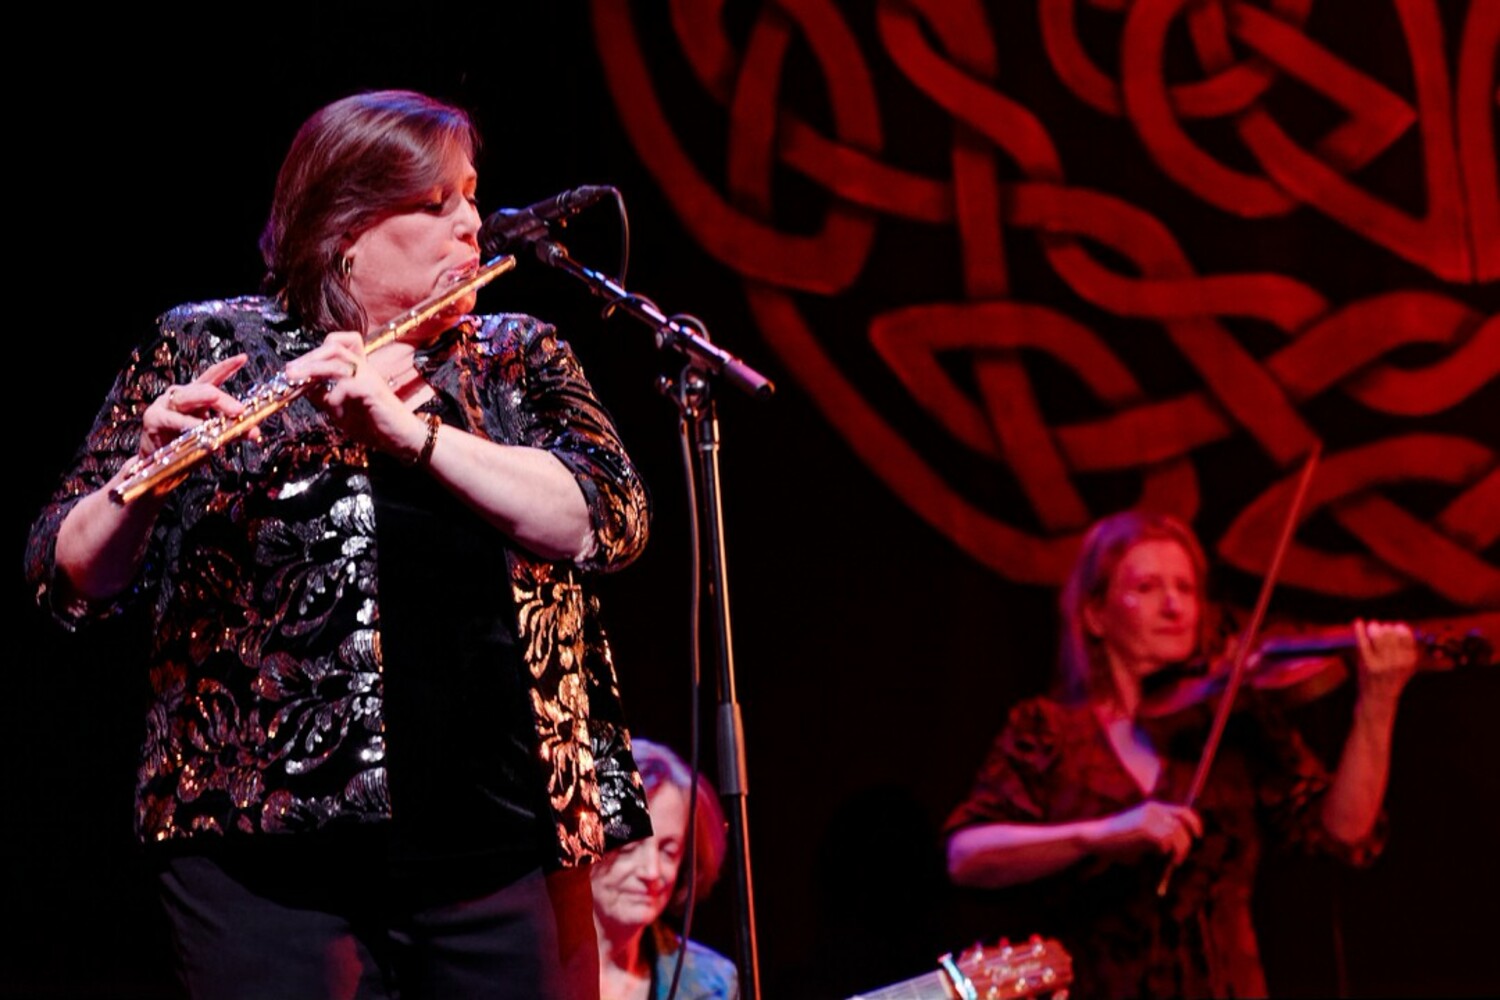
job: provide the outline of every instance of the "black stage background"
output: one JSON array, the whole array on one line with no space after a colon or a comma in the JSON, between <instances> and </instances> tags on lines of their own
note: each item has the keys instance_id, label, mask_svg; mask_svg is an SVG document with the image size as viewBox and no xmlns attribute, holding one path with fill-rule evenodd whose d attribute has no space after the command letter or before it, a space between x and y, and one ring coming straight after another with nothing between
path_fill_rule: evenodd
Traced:
<instances>
[{"instance_id":1,"label":"black stage background","mask_svg":"<svg viewBox=\"0 0 1500 1000\"><path fill-rule=\"evenodd\" d=\"M139 621L64 636L35 613L18 571L25 533L129 349L171 304L254 290L261 272L255 246L277 165L298 123L320 104L358 89L398 86L422 89L473 108L488 141L481 165L481 209L524 204L580 183L613 183L625 192L634 239L629 287L708 322L717 340L775 378L781 391L768 405L728 396L722 402L725 519L751 785L751 819L765 995L834 998L926 971L937 954L978 939L1029 934L1003 901L968 899L943 886L936 828L964 790L1008 704L1047 684L1054 626L1052 588L1009 582L914 515L854 453L757 333L739 280L691 242L617 122L584 4L398 5L225 4L166 15L139 8L34 9L35 27L12 30L12 56L35 49L39 71L10 71L13 245L10 472L13 644L4 696L4 884L8 905L0 993L17 996L171 996L162 937L128 824L143 680ZM1391 846L1372 871L1350 873L1273 858L1261 889L1259 916L1272 988L1285 995L1321 995L1339 989L1339 952L1352 996L1500 994L1493 940L1500 927L1500 796L1494 740L1500 682L1491 672L1414 683L1400 720L1390 792ZM635 731L683 748L688 744L688 543L674 410L652 385L673 363L656 355L648 332L622 316L604 321L582 287L529 261L481 295L482 309L529 309L561 323L648 477L657 507L651 547L639 564L603 583L603 599ZM577 222L575 253L609 270L615 232L606 207ZM703 905L696 937L733 954L728 885ZM1333 745L1349 703L1336 697L1305 712L1306 727L1320 746ZM1242 580L1228 596L1243 602L1255 591Z\"/></svg>"}]
</instances>

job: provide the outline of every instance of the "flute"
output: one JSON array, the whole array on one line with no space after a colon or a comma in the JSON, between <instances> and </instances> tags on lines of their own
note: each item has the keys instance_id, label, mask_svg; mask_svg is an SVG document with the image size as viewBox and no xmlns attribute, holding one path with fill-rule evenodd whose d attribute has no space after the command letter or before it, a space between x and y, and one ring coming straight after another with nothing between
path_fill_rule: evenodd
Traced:
<instances>
[{"instance_id":1,"label":"flute","mask_svg":"<svg viewBox=\"0 0 1500 1000\"><path fill-rule=\"evenodd\" d=\"M232 417L217 413L149 454L130 459L122 469L123 477L107 493L115 504L123 506L146 494L164 494L177 485L191 468L230 441L235 440L300 397L317 382L312 379L288 379L283 371L254 387L242 401L243 411ZM373 351L397 340L440 314L466 296L517 265L514 255L497 256L468 276L422 302L385 325L365 342L365 351Z\"/></svg>"}]
</instances>

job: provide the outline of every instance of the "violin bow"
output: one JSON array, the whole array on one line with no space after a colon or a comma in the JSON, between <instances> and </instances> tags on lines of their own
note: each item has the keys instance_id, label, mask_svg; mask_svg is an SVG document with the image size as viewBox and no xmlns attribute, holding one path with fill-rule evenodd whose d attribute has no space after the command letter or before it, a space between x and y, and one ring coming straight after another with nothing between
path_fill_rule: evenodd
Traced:
<instances>
[{"instance_id":1,"label":"violin bow","mask_svg":"<svg viewBox=\"0 0 1500 1000\"><path fill-rule=\"evenodd\" d=\"M1311 482L1321 455L1322 443L1316 440L1303 467L1278 541L1262 583L1252 615L1238 641L1228 676L1188 792L1182 804L1193 808L1203 790L1233 709L1255 638L1263 623L1284 556L1294 535ZM1176 864L1169 863L1157 888L1157 896L1164 896Z\"/></svg>"}]
</instances>

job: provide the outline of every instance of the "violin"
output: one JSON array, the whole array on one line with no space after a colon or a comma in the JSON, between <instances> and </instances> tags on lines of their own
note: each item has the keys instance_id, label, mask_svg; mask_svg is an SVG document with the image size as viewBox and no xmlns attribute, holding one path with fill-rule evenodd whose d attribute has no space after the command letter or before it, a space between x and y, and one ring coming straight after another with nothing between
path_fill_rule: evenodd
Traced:
<instances>
[{"instance_id":1,"label":"violin","mask_svg":"<svg viewBox=\"0 0 1500 1000\"><path fill-rule=\"evenodd\" d=\"M1346 656L1359 648L1354 628L1349 627L1314 633L1265 637L1247 659L1237 710L1252 704L1270 702L1284 708L1295 708L1326 696L1341 687L1351 674ZM1157 722L1182 721L1215 709L1228 681L1227 657L1212 662L1191 664L1148 685L1138 712L1142 719ZM1491 665L1494 647L1484 633L1476 628L1459 635L1420 630L1414 632L1418 649L1418 671L1457 670Z\"/></svg>"},{"instance_id":2,"label":"violin","mask_svg":"<svg viewBox=\"0 0 1500 1000\"><path fill-rule=\"evenodd\" d=\"M1149 709L1144 700L1137 713L1138 719L1159 725L1166 718L1170 726L1178 723L1170 714L1175 707L1178 716L1197 714L1196 708L1213 703L1211 722L1190 787L1181 804L1193 808L1203 790L1231 714L1237 709L1241 691L1257 691L1255 675L1260 674L1260 689L1264 689L1268 676L1263 665L1276 663L1284 657L1264 655L1269 643L1260 638L1260 631L1283 559L1297 526L1305 500L1322 452L1322 443L1315 440L1298 478L1289 508L1250 619L1228 668L1200 676L1198 683L1150 696L1154 704ZM1455 647L1457 655L1469 660L1482 652L1484 661L1489 662L1489 645L1482 635L1473 633ZM1332 669L1343 671L1339 680L1329 685L1327 677L1312 688L1335 689L1349 673L1340 656L1329 658L1325 652L1313 662L1333 663ZM1444 644L1423 639L1419 644L1419 669L1425 659L1430 667L1443 662L1430 652L1447 648ZM1333 643L1340 652L1357 647L1353 630L1345 630ZM1175 863L1168 864L1156 889L1159 897L1165 896ZM1300 652L1289 654L1295 659L1306 659L1305 645ZM1305 678L1291 687L1310 690ZM1310 676L1323 678L1321 670L1312 667ZM1286 652L1292 647L1282 644L1279 651ZM1167 713L1153 719L1150 712ZM1422 656L1423 646L1430 654Z\"/></svg>"}]
</instances>

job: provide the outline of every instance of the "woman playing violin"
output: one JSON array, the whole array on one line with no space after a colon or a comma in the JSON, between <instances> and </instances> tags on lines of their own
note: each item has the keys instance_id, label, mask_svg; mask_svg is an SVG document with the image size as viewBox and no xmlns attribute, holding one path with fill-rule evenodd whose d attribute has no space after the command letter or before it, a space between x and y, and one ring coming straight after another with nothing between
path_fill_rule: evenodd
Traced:
<instances>
[{"instance_id":1,"label":"woman playing violin","mask_svg":"<svg viewBox=\"0 0 1500 1000\"><path fill-rule=\"evenodd\" d=\"M1286 723L1267 708L1237 714L1231 722L1207 782L1194 806L1184 805L1201 748L1150 724L1141 711L1146 680L1201 653L1205 630L1205 559L1188 527L1170 517L1125 511L1092 526L1061 597L1060 674L1058 696L1025 701L1014 708L966 799L946 823L949 876L958 884L988 889L1033 882L1061 923L1032 930L1056 936L1072 956L1077 996L1262 996L1267 992L1251 917L1251 892L1263 838L1334 856L1356 865L1372 861L1383 843L1382 806L1398 699L1417 664L1416 642L1406 626L1358 622L1358 694L1353 719L1336 771L1330 776Z\"/></svg>"},{"instance_id":2,"label":"woman playing violin","mask_svg":"<svg viewBox=\"0 0 1500 1000\"><path fill-rule=\"evenodd\" d=\"M643 788L633 762L588 574L628 565L645 545L648 511L645 489L571 351L550 326L528 315L465 316L473 298L367 353L367 336L475 274L480 257L475 132L465 111L408 91L355 94L319 110L300 129L282 166L262 242L268 292L169 310L117 379L75 463L31 533L27 568L39 600L71 628L137 598L151 614L150 700L136 792L136 829L151 853L189 995L231 997L585 997L598 995L598 968L586 863L650 833ZM247 390L282 372L316 386L259 428L216 452L173 489L117 505L109 495L124 466L213 414L238 415Z\"/></svg>"}]
</instances>

